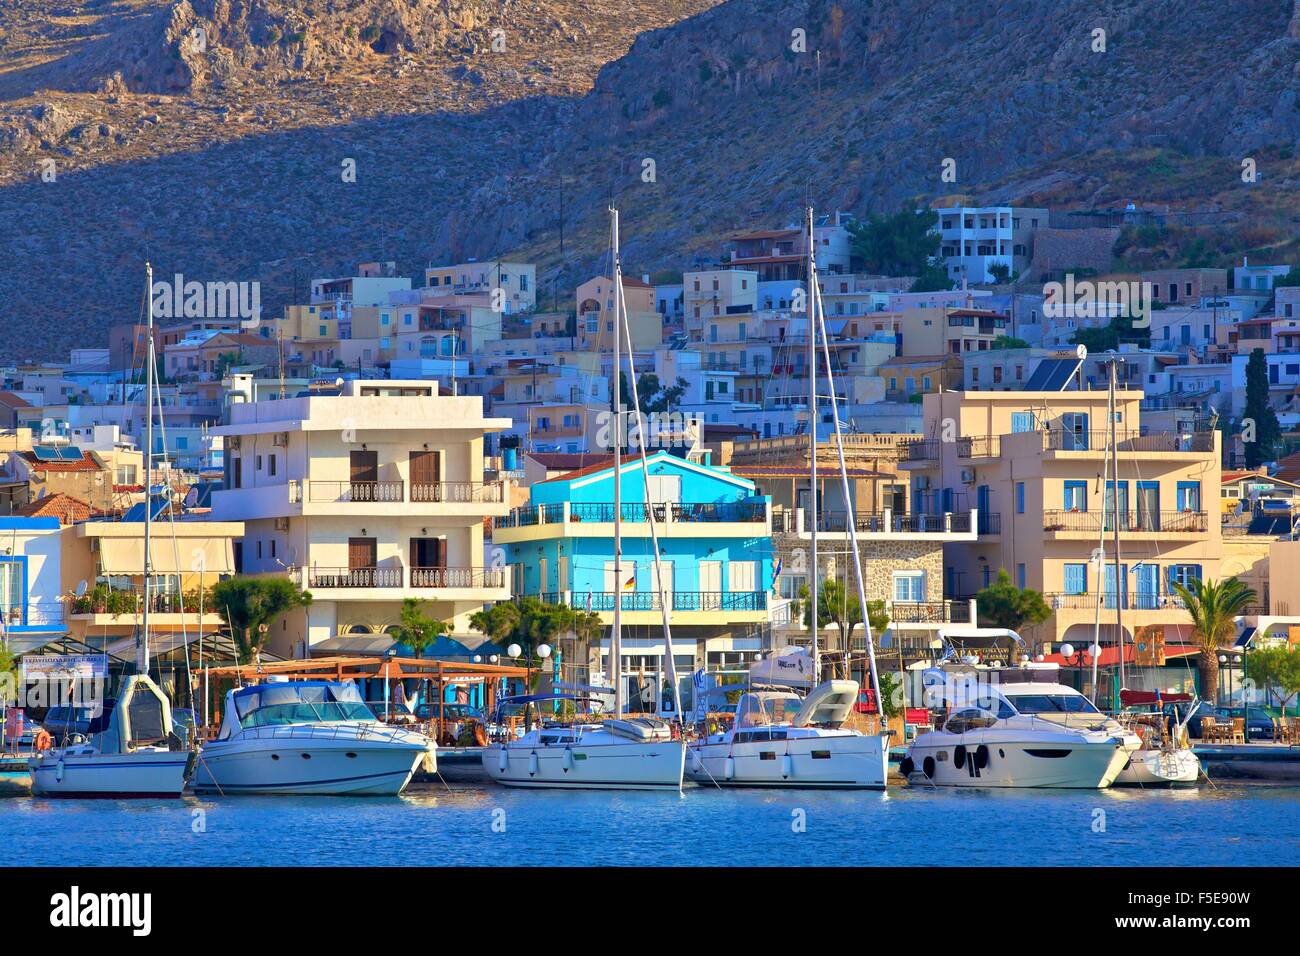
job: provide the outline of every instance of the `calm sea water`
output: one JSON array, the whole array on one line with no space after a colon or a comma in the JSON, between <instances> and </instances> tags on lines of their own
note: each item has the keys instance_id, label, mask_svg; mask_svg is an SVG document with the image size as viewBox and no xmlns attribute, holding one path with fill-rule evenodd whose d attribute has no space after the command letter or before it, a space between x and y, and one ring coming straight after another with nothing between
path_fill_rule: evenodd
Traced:
<instances>
[{"instance_id":1,"label":"calm sea water","mask_svg":"<svg viewBox=\"0 0 1300 956\"><path fill-rule=\"evenodd\" d=\"M899 787L885 793L735 792L691 787L680 794L523 791L455 784L453 790L427 788L396 798L188 798L174 802L52 801L21 797L0 799L0 843L8 863L34 865L491 865L1126 865L1300 865L1300 789L1261 786L1175 791L944 791Z\"/></svg>"}]
</instances>

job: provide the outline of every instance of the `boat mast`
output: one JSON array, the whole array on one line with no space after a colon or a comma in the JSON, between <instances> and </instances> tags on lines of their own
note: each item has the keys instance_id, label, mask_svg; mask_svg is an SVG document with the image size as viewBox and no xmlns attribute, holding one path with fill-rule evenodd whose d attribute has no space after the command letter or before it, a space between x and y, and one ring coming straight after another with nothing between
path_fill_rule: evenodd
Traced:
<instances>
[{"instance_id":1,"label":"boat mast","mask_svg":"<svg viewBox=\"0 0 1300 956\"><path fill-rule=\"evenodd\" d=\"M811 287L815 298L818 327L822 339L823 355L826 366L829 393L842 493L846 507L846 525L854 569L856 587L859 600L869 665L870 681L880 718L882 733L885 727L885 717L880 689L872 632L870 626L861 555L856 530L856 514L848 480L842 430L819 286L816 280L815 261L810 258ZM811 207L808 214L810 246L813 238ZM847 671L848 648L845 649Z\"/></svg>"},{"instance_id":2,"label":"boat mast","mask_svg":"<svg viewBox=\"0 0 1300 956\"><path fill-rule=\"evenodd\" d=\"M154 311L152 289L152 267L150 262L146 262L146 302L147 314L146 379L146 412L144 462L145 482L144 554L143 559L143 607L141 621L141 633L137 648L137 672L147 676L149 669L149 652L148 635L151 591L150 586L152 565L151 558L151 538L153 439L153 411L155 350L153 332Z\"/></svg>"},{"instance_id":3,"label":"boat mast","mask_svg":"<svg viewBox=\"0 0 1300 956\"><path fill-rule=\"evenodd\" d=\"M811 650L814 685L820 681L818 626L819 614L818 501L817 447L816 346L814 310L817 299L816 290L815 249L812 210L810 205L806 211L806 240L808 244L808 255L806 267L807 285L807 300L805 306L808 336L806 366L808 381L808 412L807 416L810 466L810 483L805 520L810 525L811 549L810 578L810 619Z\"/></svg>"},{"instance_id":4,"label":"boat mast","mask_svg":"<svg viewBox=\"0 0 1300 956\"><path fill-rule=\"evenodd\" d=\"M620 377L621 355L621 328L617 317L621 312L622 292L618 210L611 205L609 209L611 220L611 253L616 315L613 332L612 395L614 414L613 442L614 524L613 548L614 586L613 618L609 658L615 693L615 717L622 718L624 711L624 695L621 677L621 607L623 584L621 563L622 549L621 516L621 475L620 470L622 417Z\"/></svg>"},{"instance_id":5,"label":"boat mast","mask_svg":"<svg viewBox=\"0 0 1300 956\"><path fill-rule=\"evenodd\" d=\"M1115 521L1113 526L1115 565L1116 598L1115 605L1118 649L1119 685L1121 691L1125 684L1124 649L1124 637L1122 611L1126 596L1122 589L1120 540L1119 485L1116 433L1116 412L1117 408L1116 385L1118 357L1112 356L1109 366L1108 392L1109 418L1109 435L1111 470L1114 480Z\"/></svg>"},{"instance_id":6,"label":"boat mast","mask_svg":"<svg viewBox=\"0 0 1300 956\"><path fill-rule=\"evenodd\" d=\"M1100 582L1094 617L1094 630L1093 647L1097 648L1097 652L1092 654L1092 703L1096 705L1098 693L1098 673L1100 650L1100 638L1101 612L1104 601L1105 537L1106 533L1105 522L1106 507L1105 500L1109 463L1109 448L1103 456L1103 470L1101 475L1102 519L1099 523L1099 546L1097 552L1097 565ZM1117 509L1118 497L1118 483L1116 480L1114 501ZM1118 582L1118 568L1116 572Z\"/></svg>"}]
</instances>

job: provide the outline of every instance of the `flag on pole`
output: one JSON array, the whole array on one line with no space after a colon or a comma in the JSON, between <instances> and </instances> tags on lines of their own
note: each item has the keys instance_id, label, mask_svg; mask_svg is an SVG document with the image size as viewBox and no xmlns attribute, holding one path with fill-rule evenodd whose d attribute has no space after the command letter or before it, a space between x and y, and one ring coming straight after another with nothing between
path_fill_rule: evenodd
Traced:
<instances>
[{"instance_id":1,"label":"flag on pole","mask_svg":"<svg viewBox=\"0 0 1300 956\"><path fill-rule=\"evenodd\" d=\"M631 591L635 590L636 580L636 576L635 567L631 571L629 576L623 584L622 589L624 591Z\"/></svg>"},{"instance_id":2,"label":"flag on pole","mask_svg":"<svg viewBox=\"0 0 1300 956\"><path fill-rule=\"evenodd\" d=\"M775 564L773 570L771 586L771 590L775 593L777 590L777 583L783 567L783 562L782 558L778 556Z\"/></svg>"}]
</instances>

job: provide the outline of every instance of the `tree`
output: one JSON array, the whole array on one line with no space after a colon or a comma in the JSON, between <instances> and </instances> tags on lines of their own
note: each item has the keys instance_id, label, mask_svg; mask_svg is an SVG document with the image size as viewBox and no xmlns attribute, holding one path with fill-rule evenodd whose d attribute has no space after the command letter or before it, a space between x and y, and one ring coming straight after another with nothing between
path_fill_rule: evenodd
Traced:
<instances>
[{"instance_id":1,"label":"tree","mask_svg":"<svg viewBox=\"0 0 1300 956\"><path fill-rule=\"evenodd\" d=\"M1011 630L1019 633L1024 626L1040 624L1052 614L1041 593L1032 589L1016 587L1012 582L1009 573L1004 568L999 570L996 581L979 591L976 597L979 616L991 625Z\"/></svg>"},{"instance_id":2,"label":"tree","mask_svg":"<svg viewBox=\"0 0 1300 956\"><path fill-rule=\"evenodd\" d=\"M4 645L0 643L0 705L9 706L17 703L20 674L16 656Z\"/></svg>"},{"instance_id":3,"label":"tree","mask_svg":"<svg viewBox=\"0 0 1300 956\"><path fill-rule=\"evenodd\" d=\"M1004 335L1000 335L995 338L990 347L993 349L1027 349L1031 347L1027 341L1016 337Z\"/></svg>"},{"instance_id":4,"label":"tree","mask_svg":"<svg viewBox=\"0 0 1300 956\"><path fill-rule=\"evenodd\" d=\"M1010 266L1004 263L994 263L988 267L988 272L992 277L996 284L1006 284L1015 282L1018 277L1018 273L1014 272Z\"/></svg>"},{"instance_id":5,"label":"tree","mask_svg":"<svg viewBox=\"0 0 1300 956\"><path fill-rule=\"evenodd\" d=\"M241 663L250 663L265 644L266 633L263 629L292 608L309 606L312 599L311 593L301 590L288 578L235 576L219 582L212 589L212 601L220 613L224 613L238 650Z\"/></svg>"},{"instance_id":6,"label":"tree","mask_svg":"<svg viewBox=\"0 0 1300 956\"><path fill-rule=\"evenodd\" d=\"M1292 646L1274 646L1251 652L1249 656L1249 675L1257 686L1276 687L1282 692L1282 710L1284 714L1291 701L1300 691L1300 647Z\"/></svg>"},{"instance_id":7,"label":"tree","mask_svg":"<svg viewBox=\"0 0 1300 956\"><path fill-rule=\"evenodd\" d=\"M847 651L853 630L860 624L862 619L860 605L856 594L851 594L839 580L831 578L823 581L819 589L818 606L818 632L830 624L834 624L840 632L840 651ZM811 608L810 593L806 586L801 588L800 595L805 602L802 613L805 626L809 626L811 621Z\"/></svg>"},{"instance_id":8,"label":"tree","mask_svg":"<svg viewBox=\"0 0 1300 956\"><path fill-rule=\"evenodd\" d=\"M1300 267L1293 267L1286 275L1279 278L1275 278L1272 285L1275 289L1279 287L1289 287L1300 286Z\"/></svg>"},{"instance_id":9,"label":"tree","mask_svg":"<svg viewBox=\"0 0 1300 956\"><path fill-rule=\"evenodd\" d=\"M1267 361L1263 348L1254 348L1251 353L1246 366L1246 401L1243 419L1243 441L1247 469L1257 469L1261 464L1274 459L1274 447L1282 435L1278 419L1269 402L1269 386Z\"/></svg>"},{"instance_id":10,"label":"tree","mask_svg":"<svg viewBox=\"0 0 1300 956\"><path fill-rule=\"evenodd\" d=\"M941 260L923 268L908 291L915 292L923 292L946 291L955 288L955 283L948 277L946 264Z\"/></svg>"},{"instance_id":11,"label":"tree","mask_svg":"<svg viewBox=\"0 0 1300 956\"><path fill-rule=\"evenodd\" d=\"M1149 328L1134 329L1132 317L1126 316L1116 316L1107 326L1083 327L1076 330L1071 340L1071 344L1085 344L1090 354L1118 350L1121 343L1130 342L1138 344L1141 348L1149 348L1151 344Z\"/></svg>"},{"instance_id":12,"label":"tree","mask_svg":"<svg viewBox=\"0 0 1300 956\"><path fill-rule=\"evenodd\" d=\"M906 207L891 215L873 214L848 226L851 236L853 255L861 258L868 271L897 276L923 275L937 257L941 238L937 229L938 213L929 208Z\"/></svg>"},{"instance_id":13,"label":"tree","mask_svg":"<svg viewBox=\"0 0 1300 956\"><path fill-rule=\"evenodd\" d=\"M1219 676L1218 651L1232 643L1236 636L1236 619L1255 598L1255 592L1236 578L1229 578L1220 582L1193 580L1190 587L1175 582L1172 587L1182 601L1192 621L1192 640L1200 651L1198 663L1201 679L1201 697L1211 703L1216 702Z\"/></svg>"},{"instance_id":14,"label":"tree","mask_svg":"<svg viewBox=\"0 0 1300 956\"><path fill-rule=\"evenodd\" d=\"M674 385L664 389L656 373L646 372L637 376L637 388L642 415L646 415L671 411L680 401L689 383L684 379L679 377ZM625 373L620 372L620 397L624 407L631 408L633 404Z\"/></svg>"},{"instance_id":15,"label":"tree","mask_svg":"<svg viewBox=\"0 0 1300 956\"><path fill-rule=\"evenodd\" d=\"M470 627L486 635L502 647L514 642L520 645L523 656L530 667L540 666L540 661L534 657L536 648L544 643L551 643L564 634L572 633L581 641L589 641L600 634L602 626L598 614L560 604L548 604L533 596L524 596L512 602L501 602L486 610L475 612L470 619Z\"/></svg>"},{"instance_id":16,"label":"tree","mask_svg":"<svg viewBox=\"0 0 1300 956\"><path fill-rule=\"evenodd\" d=\"M446 623L428 615L425 610L431 606L429 602L413 598L405 598L400 613L400 623L397 636L400 642L410 648L416 660L421 658L424 651L435 643L439 637L447 633L450 629Z\"/></svg>"}]
</instances>

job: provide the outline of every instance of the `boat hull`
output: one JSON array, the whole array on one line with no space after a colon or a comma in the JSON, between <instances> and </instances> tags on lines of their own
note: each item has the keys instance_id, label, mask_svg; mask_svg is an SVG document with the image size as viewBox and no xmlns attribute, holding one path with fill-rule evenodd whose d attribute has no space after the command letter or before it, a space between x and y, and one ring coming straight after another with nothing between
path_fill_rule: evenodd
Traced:
<instances>
[{"instance_id":1,"label":"boat hull","mask_svg":"<svg viewBox=\"0 0 1300 956\"><path fill-rule=\"evenodd\" d=\"M906 773L909 783L926 785L991 788L1047 788L1100 789L1112 785L1128 759L1128 751L1117 741L1064 741L983 739L971 734L960 740L948 735L946 740L926 740L937 735L925 734L914 741L906 757L912 762ZM987 748L987 763L980 768L976 755L982 745ZM958 747L964 748L959 757Z\"/></svg>"},{"instance_id":2,"label":"boat hull","mask_svg":"<svg viewBox=\"0 0 1300 956\"><path fill-rule=\"evenodd\" d=\"M1188 785L1195 785L1200 777L1201 769L1199 760L1191 750L1180 749L1171 751L1153 750L1140 750L1134 753L1128 763L1113 782L1117 786L1137 786L1148 787Z\"/></svg>"},{"instance_id":3,"label":"boat hull","mask_svg":"<svg viewBox=\"0 0 1300 956\"><path fill-rule=\"evenodd\" d=\"M432 751L416 743L404 744L343 739L331 740L286 736L246 739L239 735L230 741L215 741L205 746L199 756L193 783L194 791L228 796L249 794L397 796L406 788L417 768L428 758L434 761L431 770L437 770Z\"/></svg>"},{"instance_id":4,"label":"boat hull","mask_svg":"<svg viewBox=\"0 0 1300 956\"><path fill-rule=\"evenodd\" d=\"M736 787L807 789L885 789L888 771L888 749L885 736L853 734L762 742L728 743L724 741L705 741L689 747L686 775L697 784Z\"/></svg>"},{"instance_id":5,"label":"boat hull","mask_svg":"<svg viewBox=\"0 0 1300 956\"><path fill-rule=\"evenodd\" d=\"M643 790L681 790L686 749L681 741L663 741L644 743L643 742L583 743L529 746L496 744L483 748L482 765L490 780L505 786L527 788Z\"/></svg>"},{"instance_id":6,"label":"boat hull","mask_svg":"<svg viewBox=\"0 0 1300 956\"><path fill-rule=\"evenodd\" d=\"M31 758L29 766L33 796L64 798L155 798L173 799L182 796L192 765L191 753L182 751L137 752L128 754L66 754L51 749Z\"/></svg>"}]
</instances>

